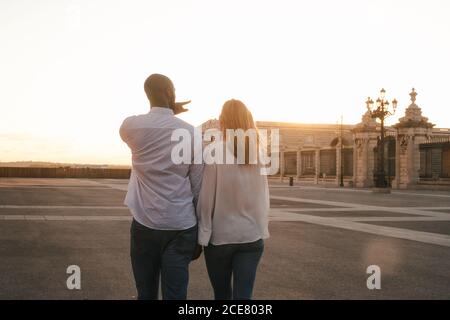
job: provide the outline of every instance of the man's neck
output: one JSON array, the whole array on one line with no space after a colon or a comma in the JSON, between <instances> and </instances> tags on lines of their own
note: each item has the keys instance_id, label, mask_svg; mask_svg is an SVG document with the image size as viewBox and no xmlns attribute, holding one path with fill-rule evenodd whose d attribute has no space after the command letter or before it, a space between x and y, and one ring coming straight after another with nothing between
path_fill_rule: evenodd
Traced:
<instances>
[{"instance_id":1,"label":"man's neck","mask_svg":"<svg viewBox=\"0 0 450 320\"><path fill-rule=\"evenodd\" d=\"M164 108L171 109L171 107L167 105L161 104L162 105L158 105L154 104L156 105L151 105L151 108L157 107L158 108Z\"/></svg>"},{"instance_id":2,"label":"man's neck","mask_svg":"<svg viewBox=\"0 0 450 320\"><path fill-rule=\"evenodd\" d=\"M149 114L152 113L158 113L169 114L173 115L174 113L172 108L165 106L159 106L155 105L150 108Z\"/></svg>"},{"instance_id":3,"label":"man's neck","mask_svg":"<svg viewBox=\"0 0 450 320\"><path fill-rule=\"evenodd\" d=\"M162 108L172 110L173 113L173 108L168 104L170 103L157 103L159 104L153 103L155 104L150 103L150 109L155 108Z\"/></svg>"}]
</instances>

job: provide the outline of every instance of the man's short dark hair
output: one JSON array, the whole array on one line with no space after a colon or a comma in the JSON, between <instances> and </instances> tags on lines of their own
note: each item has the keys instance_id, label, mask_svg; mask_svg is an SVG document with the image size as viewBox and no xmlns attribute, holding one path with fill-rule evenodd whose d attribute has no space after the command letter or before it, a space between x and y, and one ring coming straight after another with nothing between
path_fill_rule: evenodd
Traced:
<instances>
[{"instance_id":1,"label":"man's short dark hair","mask_svg":"<svg viewBox=\"0 0 450 320\"><path fill-rule=\"evenodd\" d=\"M173 85L172 81L166 76L161 74L152 74L145 80L144 87L145 92L147 96L150 101L155 100L160 100L161 95L165 94L165 90Z\"/></svg>"}]
</instances>

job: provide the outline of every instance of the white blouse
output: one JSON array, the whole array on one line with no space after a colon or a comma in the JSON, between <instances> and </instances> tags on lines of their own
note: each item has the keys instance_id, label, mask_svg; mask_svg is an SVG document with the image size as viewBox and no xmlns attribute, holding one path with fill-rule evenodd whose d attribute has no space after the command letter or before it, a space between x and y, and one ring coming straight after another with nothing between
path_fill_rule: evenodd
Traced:
<instances>
[{"instance_id":1,"label":"white blouse","mask_svg":"<svg viewBox=\"0 0 450 320\"><path fill-rule=\"evenodd\" d=\"M197 211L199 231L198 240L200 245L207 246L210 242L214 245L246 243L268 238L269 234L268 230L269 194L267 176L260 173L261 165L216 164L205 165L202 185L197 206Z\"/></svg>"}]
</instances>

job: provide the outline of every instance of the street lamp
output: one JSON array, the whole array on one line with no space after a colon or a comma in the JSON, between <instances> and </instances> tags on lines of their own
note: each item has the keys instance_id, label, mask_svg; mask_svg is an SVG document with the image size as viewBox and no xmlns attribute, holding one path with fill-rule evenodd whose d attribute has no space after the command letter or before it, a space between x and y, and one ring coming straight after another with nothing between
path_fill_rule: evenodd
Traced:
<instances>
[{"instance_id":1,"label":"street lamp","mask_svg":"<svg viewBox=\"0 0 450 320\"><path fill-rule=\"evenodd\" d=\"M380 119L381 125L381 132L380 137L378 141L377 148L377 159L378 163L377 167L377 171L375 174L375 186L378 188L387 188L387 182L385 178L384 161L384 153L385 133L384 122L386 118L394 114L396 110L397 104L397 99L392 100L391 105L385 98L385 94L386 92L383 87L380 92L380 97L374 102L369 96L366 102L367 107L368 111L372 118L376 119Z\"/></svg>"}]
</instances>

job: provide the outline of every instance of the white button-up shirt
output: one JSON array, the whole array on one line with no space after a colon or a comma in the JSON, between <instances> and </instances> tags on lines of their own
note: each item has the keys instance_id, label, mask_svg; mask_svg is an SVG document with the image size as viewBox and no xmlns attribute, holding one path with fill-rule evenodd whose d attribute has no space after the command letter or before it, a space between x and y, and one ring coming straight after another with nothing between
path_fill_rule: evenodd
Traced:
<instances>
[{"instance_id":1,"label":"white button-up shirt","mask_svg":"<svg viewBox=\"0 0 450 320\"><path fill-rule=\"evenodd\" d=\"M202 177L203 166L196 164L192 160L191 164L174 164L171 158L172 147L179 142L170 140L174 129L187 129L194 140L194 127L175 116L170 108L152 107L148 114L128 117L124 121L120 129L120 135L123 141L127 143L132 152L132 169L128 189L124 204L128 206L135 220L147 227L160 230L184 230L194 226L197 222L196 220L195 207L200 189Z\"/></svg>"}]
</instances>

